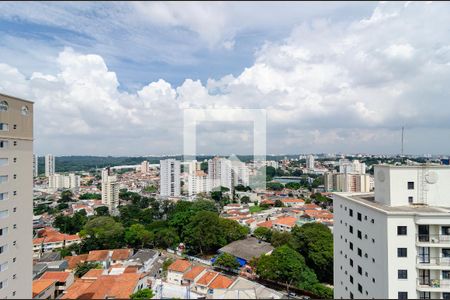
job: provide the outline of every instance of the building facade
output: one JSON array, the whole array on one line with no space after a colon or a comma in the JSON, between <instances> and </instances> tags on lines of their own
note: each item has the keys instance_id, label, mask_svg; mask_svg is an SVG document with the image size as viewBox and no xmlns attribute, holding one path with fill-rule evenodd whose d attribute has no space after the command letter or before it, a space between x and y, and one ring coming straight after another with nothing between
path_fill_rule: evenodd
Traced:
<instances>
[{"instance_id":1,"label":"building facade","mask_svg":"<svg viewBox=\"0 0 450 300\"><path fill-rule=\"evenodd\" d=\"M313 155L308 155L306 158L306 168L310 170L313 170L315 166L315 160Z\"/></svg>"},{"instance_id":2,"label":"building facade","mask_svg":"<svg viewBox=\"0 0 450 300\"><path fill-rule=\"evenodd\" d=\"M51 154L47 154L45 157L45 176L48 177L54 174L55 172L55 157Z\"/></svg>"},{"instance_id":3,"label":"building facade","mask_svg":"<svg viewBox=\"0 0 450 300\"><path fill-rule=\"evenodd\" d=\"M354 193L338 193L334 195L334 298L345 298L450 299L450 204L448 197L450 190L450 167L425 165L417 166L398 166L380 165L375 167L375 192L362 194Z\"/></svg>"},{"instance_id":4,"label":"building facade","mask_svg":"<svg viewBox=\"0 0 450 300\"><path fill-rule=\"evenodd\" d=\"M0 298L20 298L24 299L32 297L32 256L33 186L33 103L28 101L0 94L0 177L4 179L0 181Z\"/></svg>"},{"instance_id":5,"label":"building facade","mask_svg":"<svg viewBox=\"0 0 450 300\"><path fill-rule=\"evenodd\" d=\"M179 197L181 194L180 185L181 187L180 169L181 171L180 161L173 159L160 160L160 195L163 197Z\"/></svg>"},{"instance_id":6,"label":"building facade","mask_svg":"<svg viewBox=\"0 0 450 300\"><path fill-rule=\"evenodd\" d=\"M34 154L33 155L33 175L34 177L38 177L39 173L38 172L38 155Z\"/></svg>"},{"instance_id":7,"label":"building facade","mask_svg":"<svg viewBox=\"0 0 450 300\"><path fill-rule=\"evenodd\" d=\"M78 191L80 186L81 179L80 176L73 174L75 173L71 173L68 175L54 174L50 176L49 177L49 189L57 190L62 189L70 189L74 191Z\"/></svg>"},{"instance_id":8,"label":"building facade","mask_svg":"<svg viewBox=\"0 0 450 300\"><path fill-rule=\"evenodd\" d=\"M119 184L116 177L112 175L109 168L102 169L102 203L108 207L109 211L112 215L116 214L116 209L119 204Z\"/></svg>"},{"instance_id":9,"label":"building facade","mask_svg":"<svg viewBox=\"0 0 450 300\"><path fill-rule=\"evenodd\" d=\"M326 191L343 192L363 192L363 193L372 191L374 187L374 180L372 176L368 174L358 174L342 173L338 173L326 172L324 175L324 186Z\"/></svg>"}]
</instances>

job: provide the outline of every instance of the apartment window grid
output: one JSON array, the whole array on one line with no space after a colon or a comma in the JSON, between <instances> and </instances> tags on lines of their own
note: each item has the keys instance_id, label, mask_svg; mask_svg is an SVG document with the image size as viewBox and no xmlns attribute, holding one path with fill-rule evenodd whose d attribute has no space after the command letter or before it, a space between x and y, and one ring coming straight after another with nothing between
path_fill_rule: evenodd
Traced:
<instances>
[{"instance_id":1,"label":"apartment window grid","mask_svg":"<svg viewBox=\"0 0 450 300\"><path fill-rule=\"evenodd\" d=\"M402 270L398 270L398 279L406 279L408 278L407 274L407 270L406 270L400 269Z\"/></svg>"},{"instance_id":2,"label":"apartment window grid","mask_svg":"<svg viewBox=\"0 0 450 300\"><path fill-rule=\"evenodd\" d=\"M408 293L406 292L400 291L402 292L398 292L398 299L401 300L407 300L408 298Z\"/></svg>"},{"instance_id":3,"label":"apartment window grid","mask_svg":"<svg viewBox=\"0 0 450 300\"><path fill-rule=\"evenodd\" d=\"M397 226L397 235L407 235L407 226Z\"/></svg>"},{"instance_id":4,"label":"apartment window grid","mask_svg":"<svg viewBox=\"0 0 450 300\"><path fill-rule=\"evenodd\" d=\"M398 247L397 252L398 257L407 257L407 248L399 248Z\"/></svg>"}]
</instances>

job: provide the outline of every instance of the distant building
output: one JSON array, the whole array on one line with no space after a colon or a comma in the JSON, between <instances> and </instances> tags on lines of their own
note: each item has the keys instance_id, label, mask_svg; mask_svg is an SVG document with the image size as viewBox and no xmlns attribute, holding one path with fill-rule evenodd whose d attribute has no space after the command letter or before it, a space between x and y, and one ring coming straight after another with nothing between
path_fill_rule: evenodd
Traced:
<instances>
[{"instance_id":1,"label":"distant building","mask_svg":"<svg viewBox=\"0 0 450 300\"><path fill-rule=\"evenodd\" d=\"M348 173L353 174L365 174L366 172L366 164L362 163L358 160L349 161L348 159L340 159L339 162L339 173L346 174Z\"/></svg>"},{"instance_id":2,"label":"distant building","mask_svg":"<svg viewBox=\"0 0 450 300\"><path fill-rule=\"evenodd\" d=\"M362 174L338 173L326 172L324 175L324 187L326 191L343 192L369 192L373 190L374 186L374 181L372 176L368 174Z\"/></svg>"},{"instance_id":3,"label":"distant building","mask_svg":"<svg viewBox=\"0 0 450 300\"><path fill-rule=\"evenodd\" d=\"M140 172L144 174L145 174L149 173L150 165L148 161L144 161L141 163Z\"/></svg>"},{"instance_id":4,"label":"distant building","mask_svg":"<svg viewBox=\"0 0 450 300\"><path fill-rule=\"evenodd\" d=\"M52 189L56 190L63 189L70 189L74 191L76 191L79 189L81 180L80 176L73 174L75 173L71 173L68 175L54 174L50 176L49 177L49 188Z\"/></svg>"},{"instance_id":5,"label":"distant building","mask_svg":"<svg viewBox=\"0 0 450 300\"><path fill-rule=\"evenodd\" d=\"M102 204L107 206L111 214L116 214L116 209L119 204L119 184L116 177L110 174L110 170L111 169L107 168L102 170L102 182L101 180L102 188Z\"/></svg>"},{"instance_id":6,"label":"distant building","mask_svg":"<svg viewBox=\"0 0 450 300\"><path fill-rule=\"evenodd\" d=\"M180 190L181 182L180 173L181 169L180 165L180 161L173 159L160 160L160 195L163 197L178 197L182 194Z\"/></svg>"},{"instance_id":7,"label":"distant building","mask_svg":"<svg viewBox=\"0 0 450 300\"><path fill-rule=\"evenodd\" d=\"M38 172L38 156L35 154L33 154L33 175L34 177L38 177L39 173Z\"/></svg>"},{"instance_id":8,"label":"distant building","mask_svg":"<svg viewBox=\"0 0 450 300\"><path fill-rule=\"evenodd\" d=\"M240 185L248 186L250 182L249 177L249 172L247 166L242 162L236 159L232 160L224 158L215 157L208 161L208 178L211 189L217 188L221 186L228 188L231 192L235 186Z\"/></svg>"},{"instance_id":9,"label":"distant building","mask_svg":"<svg viewBox=\"0 0 450 300\"><path fill-rule=\"evenodd\" d=\"M48 177L54 174L55 172L55 157L51 154L47 154L45 157L45 176Z\"/></svg>"},{"instance_id":10,"label":"distant building","mask_svg":"<svg viewBox=\"0 0 450 300\"><path fill-rule=\"evenodd\" d=\"M306 168L310 170L313 170L315 166L315 160L313 155L308 155L306 158Z\"/></svg>"}]
</instances>

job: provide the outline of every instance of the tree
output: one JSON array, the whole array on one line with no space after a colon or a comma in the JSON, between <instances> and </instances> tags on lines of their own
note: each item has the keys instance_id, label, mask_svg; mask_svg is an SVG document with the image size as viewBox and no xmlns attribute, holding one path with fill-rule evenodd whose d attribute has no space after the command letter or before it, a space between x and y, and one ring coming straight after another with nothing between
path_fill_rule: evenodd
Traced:
<instances>
[{"instance_id":1,"label":"tree","mask_svg":"<svg viewBox=\"0 0 450 300\"><path fill-rule=\"evenodd\" d=\"M154 239L155 245L161 248L173 248L177 246L180 241L180 238L175 229L168 227L170 228L164 228L159 230L154 233Z\"/></svg>"},{"instance_id":2,"label":"tree","mask_svg":"<svg viewBox=\"0 0 450 300\"><path fill-rule=\"evenodd\" d=\"M263 278L266 279L272 280L286 284L294 284L306 290L310 290L314 284L318 283L317 278L313 271L306 266L305 260L302 255L286 245L276 248L271 255L264 255L259 258L256 264L256 273Z\"/></svg>"},{"instance_id":3,"label":"tree","mask_svg":"<svg viewBox=\"0 0 450 300\"><path fill-rule=\"evenodd\" d=\"M272 233L271 238L271 242L272 246L277 247L288 244L290 241L292 237L290 233L288 232L281 232L274 230Z\"/></svg>"},{"instance_id":4,"label":"tree","mask_svg":"<svg viewBox=\"0 0 450 300\"><path fill-rule=\"evenodd\" d=\"M291 246L305 257L307 265L315 271L321 281L331 283L333 282L333 235L327 226L319 223L307 223L300 227L295 226L291 232L292 235Z\"/></svg>"},{"instance_id":5,"label":"tree","mask_svg":"<svg viewBox=\"0 0 450 300\"><path fill-rule=\"evenodd\" d=\"M217 266L221 268L229 269L233 270L239 268L240 266L239 262L237 260L233 255L227 253L223 253L217 257L213 264L215 266Z\"/></svg>"},{"instance_id":6,"label":"tree","mask_svg":"<svg viewBox=\"0 0 450 300\"><path fill-rule=\"evenodd\" d=\"M154 297L154 294L152 290L148 288L144 288L130 295L130 299L133 300L141 300L150 299Z\"/></svg>"},{"instance_id":7,"label":"tree","mask_svg":"<svg viewBox=\"0 0 450 300\"><path fill-rule=\"evenodd\" d=\"M79 278L85 275L89 270L94 269L100 269L102 268L101 264L94 262L82 262L84 263L80 263L76 266L74 275Z\"/></svg>"},{"instance_id":8,"label":"tree","mask_svg":"<svg viewBox=\"0 0 450 300\"><path fill-rule=\"evenodd\" d=\"M292 172L292 176L298 176L296 177L303 175L303 172L299 169L297 169Z\"/></svg>"},{"instance_id":9,"label":"tree","mask_svg":"<svg viewBox=\"0 0 450 300\"><path fill-rule=\"evenodd\" d=\"M257 238L264 241L270 241L271 239L272 234L272 230L268 228L264 227L259 227L254 230L253 235Z\"/></svg>"},{"instance_id":10,"label":"tree","mask_svg":"<svg viewBox=\"0 0 450 300\"><path fill-rule=\"evenodd\" d=\"M125 240L127 244L132 246L135 248L144 248L144 246L148 244L152 241L153 241L154 237L153 233L145 229L144 225L140 224L132 224L125 232Z\"/></svg>"},{"instance_id":11,"label":"tree","mask_svg":"<svg viewBox=\"0 0 450 300\"><path fill-rule=\"evenodd\" d=\"M74 234L80 232L83 227L87 221L86 212L84 209L75 213L72 217L68 216L60 215L56 216L54 221L53 224L54 227L58 228L61 232L69 234Z\"/></svg>"},{"instance_id":12,"label":"tree","mask_svg":"<svg viewBox=\"0 0 450 300\"><path fill-rule=\"evenodd\" d=\"M60 203L57 205L57 209L59 210L63 210L69 208L69 205L66 203Z\"/></svg>"},{"instance_id":13,"label":"tree","mask_svg":"<svg viewBox=\"0 0 450 300\"><path fill-rule=\"evenodd\" d=\"M73 198L73 193L69 190L65 190L61 192L61 198L57 201L60 203L64 203L71 202L73 201L72 196Z\"/></svg>"},{"instance_id":14,"label":"tree","mask_svg":"<svg viewBox=\"0 0 450 300\"><path fill-rule=\"evenodd\" d=\"M116 221L111 217L105 216L101 216L89 220L85 225L81 233L89 239L94 240L98 246L102 249L114 249L119 248L123 245L123 241L124 229L122 224Z\"/></svg>"},{"instance_id":15,"label":"tree","mask_svg":"<svg viewBox=\"0 0 450 300\"><path fill-rule=\"evenodd\" d=\"M279 199L276 199L275 201L275 205L273 206L278 207L284 207L284 206L283 202Z\"/></svg>"},{"instance_id":16,"label":"tree","mask_svg":"<svg viewBox=\"0 0 450 300\"><path fill-rule=\"evenodd\" d=\"M285 187L288 189L297 190L301 188L301 184L297 182L289 182L285 184Z\"/></svg>"},{"instance_id":17,"label":"tree","mask_svg":"<svg viewBox=\"0 0 450 300\"><path fill-rule=\"evenodd\" d=\"M93 199L100 200L101 198L101 194L95 193L86 193L79 196L80 201L81 200L88 199Z\"/></svg>"},{"instance_id":18,"label":"tree","mask_svg":"<svg viewBox=\"0 0 450 300\"><path fill-rule=\"evenodd\" d=\"M240 200L241 204L247 204L251 202L249 197L247 196L243 196Z\"/></svg>"},{"instance_id":19,"label":"tree","mask_svg":"<svg viewBox=\"0 0 450 300\"><path fill-rule=\"evenodd\" d=\"M109 216L109 210L107 206L100 206L96 208L95 207L95 212L97 216Z\"/></svg>"},{"instance_id":20,"label":"tree","mask_svg":"<svg viewBox=\"0 0 450 300\"><path fill-rule=\"evenodd\" d=\"M277 182L268 182L266 185L267 189L271 190L278 191L282 190L284 187L285 186L281 183Z\"/></svg>"},{"instance_id":21,"label":"tree","mask_svg":"<svg viewBox=\"0 0 450 300\"><path fill-rule=\"evenodd\" d=\"M275 168L271 166L267 166L265 169L266 176L266 180L269 181L271 181L276 174L276 170Z\"/></svg>"}]
</instances>

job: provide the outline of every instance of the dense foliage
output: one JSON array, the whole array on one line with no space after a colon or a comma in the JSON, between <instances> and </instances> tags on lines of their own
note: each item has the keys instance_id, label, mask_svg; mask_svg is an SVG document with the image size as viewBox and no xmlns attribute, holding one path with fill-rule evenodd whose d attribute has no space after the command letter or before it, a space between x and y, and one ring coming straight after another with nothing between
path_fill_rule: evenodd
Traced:
<instances>
[{"instance_id":1,"label":"dense foliage","mask_svg":"<svg viewBox=\"0 0 450 300\"><path fill-rule=\"evenodd\" d=\"M130 299L133 300L141 300L150 299L154 297L154 294L152 290L148 288L144 288L130 295Z\"/></svg>"}]
</instances>

